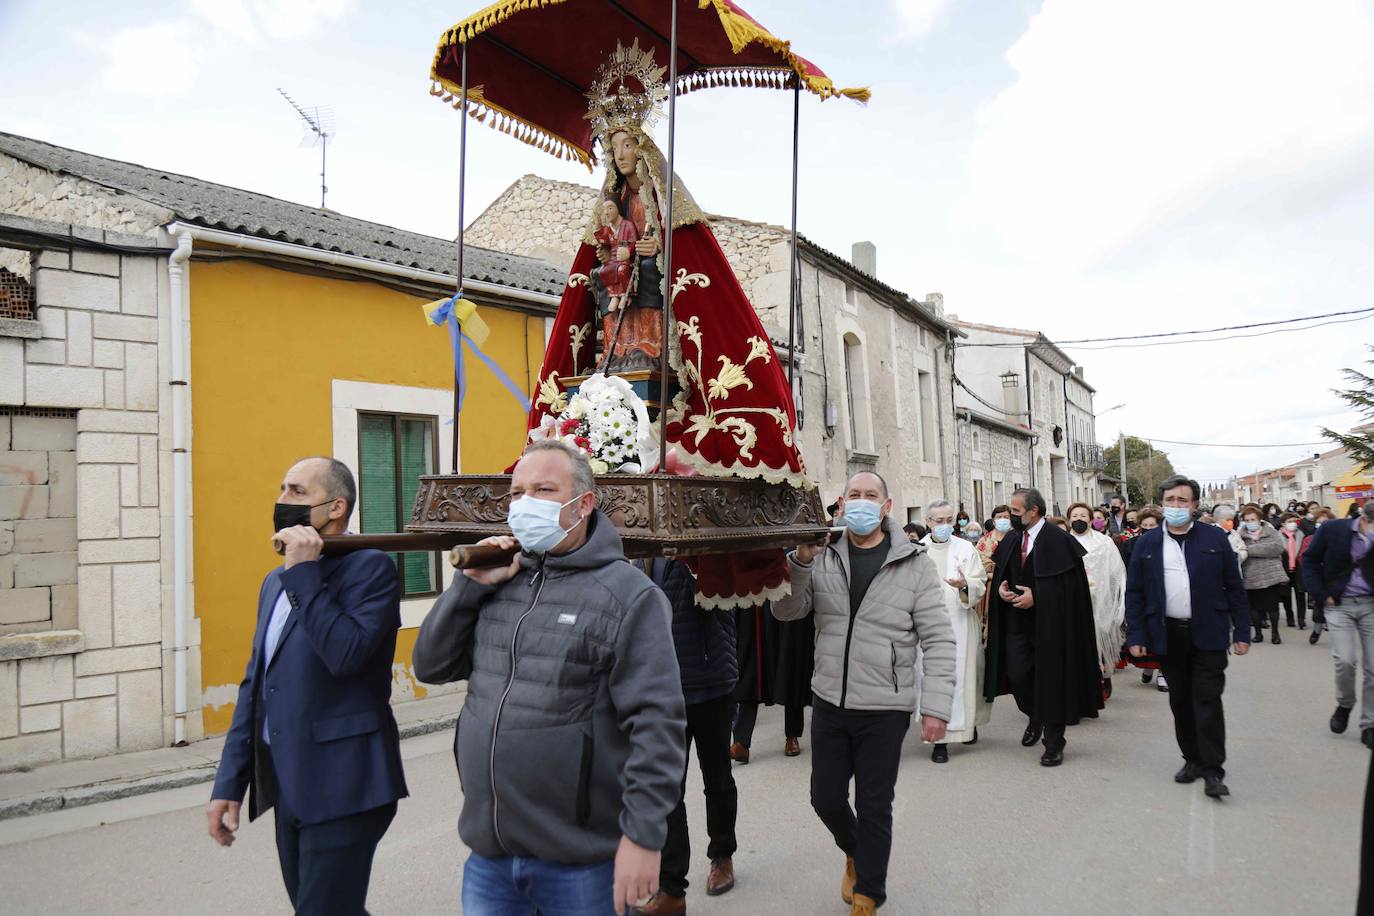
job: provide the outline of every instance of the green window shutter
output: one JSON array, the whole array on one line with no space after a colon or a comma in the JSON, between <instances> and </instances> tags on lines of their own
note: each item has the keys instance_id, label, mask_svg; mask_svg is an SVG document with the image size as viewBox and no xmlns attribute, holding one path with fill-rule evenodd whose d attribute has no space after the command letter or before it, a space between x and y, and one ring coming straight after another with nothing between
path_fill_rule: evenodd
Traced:
<instances>
[{"instance_id":1,"label":"green window shutter","mask_svg":"<svg viewBox=\"0 0 1374 916\"><path fill-rule=\"evenodd\" d=\"M386 416L361 415L359 425L360 502L360 529L362 533L393 533L398 531L398 505L395 431L393 418Z\"/></svg>"},{"instance_id":2,"label":"green window shutter","mask_svg":"<svg viewBox=\"0 0 1374 916\"><path fill-rule=\"evenodd\" d=\"M430 420L400 419L399 424L400 432L399 451L401 488L399 506L403 526L409 520L419 487L419 479L421 475L434 473L434 457L433 424ZM427 594L436 590L434 554L426 552L409 552L402 555L403 594Z\"/></svg>"}]
</instances>

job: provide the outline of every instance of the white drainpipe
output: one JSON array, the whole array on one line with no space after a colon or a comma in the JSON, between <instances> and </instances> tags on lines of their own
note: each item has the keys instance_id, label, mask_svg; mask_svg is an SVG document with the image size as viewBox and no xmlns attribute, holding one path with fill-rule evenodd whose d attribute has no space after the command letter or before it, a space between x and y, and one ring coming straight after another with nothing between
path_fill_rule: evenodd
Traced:
<instances>
[{"instance_id":1,"label":"white drainpipe","mask_svg":"<svg viewBox=\"0 0 1374 916\"><path fill-rule=\"evenodd\" d=\"M271 254L452 287L454 276L438 272L418 269L300 245L242 235L173 221L165 229L176 241L176 247L169 259L169 288L171 304L171 349L173 496L174 665L174 744L186 744L187 687L187 636L191 611L189 599L190 563L187 508L189 504L187 463L190 458L186 443L189 373L186 357L185 332L189 317L189 274L187 267L195 240L230 248ZM465 289L556 308L560 297L468 278L463 284Z\"/></svg>"},{"instance_id":2,"label":"white drainpipe","mask_svg":"<svg viewBox=\"0 0 1374 916\"><path fill-rule=\"evenodd\" d=\"M172 498L174 635L174 746L187 744L186 726L188 682L187 663L187 636L190 614L189 597L188 490L186 424L188 374L186 362L185 326L189 316L189 272L187 268L193 245L192 234L175 225L169 228L177 244L169 259L169 306L171 361L171 406L173 489Z\"/></svg>"}]
</instances>

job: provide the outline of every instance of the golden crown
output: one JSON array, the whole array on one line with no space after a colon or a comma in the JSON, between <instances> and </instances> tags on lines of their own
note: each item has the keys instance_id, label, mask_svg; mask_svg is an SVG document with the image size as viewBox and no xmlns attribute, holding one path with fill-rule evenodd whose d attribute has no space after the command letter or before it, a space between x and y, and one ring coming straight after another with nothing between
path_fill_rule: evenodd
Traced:
<instances>
[{"instance_id":1,"label":"golden crown","mask_svg":"<svg viewBox=\"0 0 1374 916\"><path fill-rule=\"evenodd\" d=\"M594 136L604 138L616 129L633 128L647 132L663 113L660 106L668 97L664 77L667 68L656 64L652 48L640 49L637 37L629 48L619 44L598 71L597 78L586 95L590 103L585 117L592 122Z\"/></svg>"}]
</instances>

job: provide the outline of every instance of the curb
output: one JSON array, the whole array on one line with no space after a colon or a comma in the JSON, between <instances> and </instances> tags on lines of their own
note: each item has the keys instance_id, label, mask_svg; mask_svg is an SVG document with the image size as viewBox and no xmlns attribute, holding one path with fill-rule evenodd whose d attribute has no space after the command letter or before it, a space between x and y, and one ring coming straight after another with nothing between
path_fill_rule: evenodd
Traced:
<instances>
[{"instance_id":1,"label":"curb","mask_svg":"<svg viewBox=\"0 0 1374 916\"><path fill-rule=\"evenodd\" d=\"M58 811L189 786L213 781L217 770L217 766L200 766L146 777L63 788L19 798L0 800L0 821ZM455 726L455 716L446 716L407 724L399 727L399 736L401 740L451 729Z\"/></svg>"}]
</instances>

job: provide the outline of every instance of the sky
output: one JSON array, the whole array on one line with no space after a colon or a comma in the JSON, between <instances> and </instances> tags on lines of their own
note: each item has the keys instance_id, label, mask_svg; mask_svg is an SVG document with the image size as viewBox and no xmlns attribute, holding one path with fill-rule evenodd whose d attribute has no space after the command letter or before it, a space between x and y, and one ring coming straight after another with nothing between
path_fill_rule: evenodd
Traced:
<instances>
[{"instance_id":1,"label":"sky","mask_svg":"<svg viewBox=\"0 0 1374 916\"><path fill-rule=\"evenodd\" d=\"M745 0L747 10L845 86L871 86L871 104L802 99L799 222L806 236L843 256L861 239L877 244L879 278L917 297L941 291L948 311L973 321L1038 329L1056 341L1218 327L1374 307L1374 0L1296 4L1266 0L852 0L841 7L809 0ZM319 203L319 158L278 86L307 106L332 106L337 136L329 150L329 207L351 215L447 238L457 233L458 114L429 96L428 69L440 33L488 1L228 0L98 3L81 0L0 0L0 130L307 203ZM1107 445L1120 433L1208 446L1161 445L1178 467L1206 482L1280 465L1325 449L1317 428L1358 423L1331 391L1343 385L1341 370L1373 357L1374 318L1265 336L1146 348L1063 348L1084 366L1099 411L1098 438ZM707 211L784 224L789 214L791 103L785 92L711 89L679 100L677 171ZM481 128L469 132L468 220L523 174L593 184L588 171ZM1222 448L1272 443L1302 443L1282 448Z\"/></svg>"}]
</instances>

